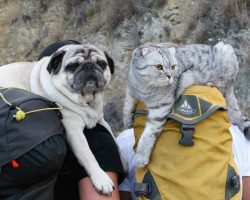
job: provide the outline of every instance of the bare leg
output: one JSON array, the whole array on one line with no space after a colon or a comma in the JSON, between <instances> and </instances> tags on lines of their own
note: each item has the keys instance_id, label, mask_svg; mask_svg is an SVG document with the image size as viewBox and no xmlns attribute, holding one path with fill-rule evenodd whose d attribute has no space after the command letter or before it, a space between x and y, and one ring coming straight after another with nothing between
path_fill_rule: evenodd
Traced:
<instances>
[{"instance_id":1,"label":"bare leg","mask_svg":"<svg viewBox=\"0 0 250 200\"><path fill-rule=\"evenodd\" d=\"M79 185L79 192L80 200L119 200L120 198L119 199L118 181L118 174L114 172L107 172L108 176L110 177L114 184L114 191L113 191L111 196L103 195L97 192L93 186L93 185L90 178L88 177L86 177L80 180Z\"/></svg>"}]
</instances>

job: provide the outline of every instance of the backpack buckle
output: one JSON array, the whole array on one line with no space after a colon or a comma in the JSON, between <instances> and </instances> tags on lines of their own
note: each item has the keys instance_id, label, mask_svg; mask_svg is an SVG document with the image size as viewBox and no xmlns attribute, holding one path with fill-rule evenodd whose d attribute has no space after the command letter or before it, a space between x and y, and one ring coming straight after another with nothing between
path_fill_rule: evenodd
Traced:
<instances>
[{"instance_id":1,"label":"backpack buckle","mask_svg":"<svg viewBox=\"0 0 250 200\"><path fill-rule=\"evenodd\" d=\"M182 124L181 123L180 131L182 135L182 137L179 141L179 144L186 146L192 146L194 143L192 137L193 139L193 135L195 131L195 129L194 125Z\"/></svg>"},{"instance_id":2,"label":"backpack buckle","mask_svg":"<svg viewBox=\"0 0 250 200\"><path fill-rule=\"evenodd\" d=\"M149 183L135 183L134 186L134 192L135 196L143 196L147 195L151 193L151 188Z\"/></svg>"}]
</instances>

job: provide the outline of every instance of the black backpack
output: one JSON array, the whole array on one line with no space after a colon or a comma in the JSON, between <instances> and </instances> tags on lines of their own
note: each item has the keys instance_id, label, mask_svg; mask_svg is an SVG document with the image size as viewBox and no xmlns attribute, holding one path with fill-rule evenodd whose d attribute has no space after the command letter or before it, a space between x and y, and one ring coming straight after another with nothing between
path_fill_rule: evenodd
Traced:
<instances>
[{"instance_id":1,"label":"black backpack","mask_svg":"<svg viewBox=\"0 0 250 200\"><path fill-rule=\"evenodd\" d=\"M57 105L50 101L45 98L25 90L13 88L1 88L0 91L0 167L7 163L12 161L24 154L45 140L52 136L63 133L63 127L61 123L61 118L62 116Z\"/></svg>"}]
</instances>

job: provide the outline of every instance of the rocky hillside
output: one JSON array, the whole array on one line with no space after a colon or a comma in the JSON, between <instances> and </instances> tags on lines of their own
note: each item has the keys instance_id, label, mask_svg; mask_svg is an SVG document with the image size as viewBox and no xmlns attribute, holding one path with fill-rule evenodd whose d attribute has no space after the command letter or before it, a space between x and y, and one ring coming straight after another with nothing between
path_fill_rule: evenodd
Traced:
<instances>
[{"instance_id":1,"label":"rocky hillside","mask_svg":"<svg viewBox=\"0 0 250 200\"><path fill-rule=\"evenodd\" d=\"M38 1L32 0L0 0L0 63L1 65L16 61L35 60L40 51L47 45L59 39L73 39L78 40L84 43L91 43L110 53L114 59L116 64L116 71L112 81L111 87L107 90L106 95L105 116L115 132L122 131L121 116L124 97L124 91L126 84L126 77L131 53L134 48L139 45L146 42L174 42L179 44L194 43L198 43L213 44L222 40L233 45L235 49L240 62L240 71L238 75L236 91L237 96L240 102L240 106L246 115L250 118L250 83L249 79L250 75L250 4L248 0L222 0L218 1L200 0L49 0L42 0Z\"/></svg>"}]
</instances>

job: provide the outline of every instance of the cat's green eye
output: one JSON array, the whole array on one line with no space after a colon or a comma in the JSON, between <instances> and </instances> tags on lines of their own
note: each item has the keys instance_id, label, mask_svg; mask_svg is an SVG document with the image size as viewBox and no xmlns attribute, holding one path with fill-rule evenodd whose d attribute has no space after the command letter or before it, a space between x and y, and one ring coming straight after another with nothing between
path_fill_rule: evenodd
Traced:
<instances>
[{"instance_id":1,"label":"cat's green eye","mask_svg":"<svg viewBox=\"0 0 250 200\"><path fill-rule=\"evenodd\" d=\"M173 65L171 66L170 67L171 70L175 70L176 65Z\"/></svg>"},{"instance_id":2,"label":"cat's green eye","mask_svg":"<svg viewBox=\"0 0 250 200\"><path fill-rule=\"evenodd\" d=\"M158 70L163 70L163 66L160 64L156 65L155 64L155 68Z\"/></svg>"}]
</instances>

